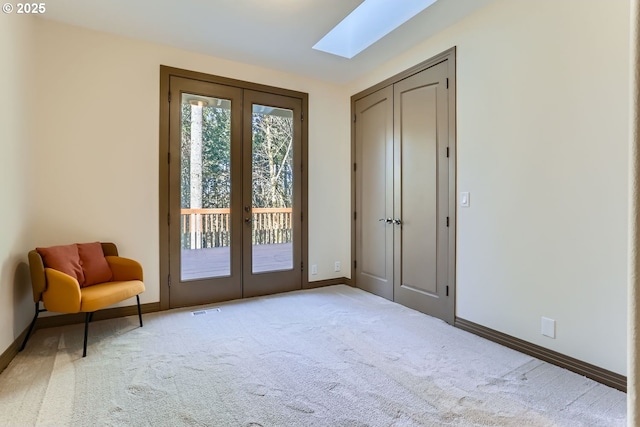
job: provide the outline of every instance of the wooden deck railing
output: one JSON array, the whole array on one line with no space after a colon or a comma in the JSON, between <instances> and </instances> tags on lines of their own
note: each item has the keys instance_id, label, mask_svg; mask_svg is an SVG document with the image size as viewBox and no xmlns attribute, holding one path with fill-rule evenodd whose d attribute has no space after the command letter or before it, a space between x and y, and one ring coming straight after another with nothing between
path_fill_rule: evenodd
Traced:
<instances>
[{"instance_id":1,"label":"wooden deck railing","mask_svg":"<svg viewBox=\"0 0 640 427\"><path fill-rule=\"evenodd\" d=\"M230 209L226 208L216 209L181 209L180 225L181 229L181 248L186 249L208 248L230 246ZM253 208L252 213L252 244L271 244L292 242L292 208Z\"/></svg>"}]
</instances>

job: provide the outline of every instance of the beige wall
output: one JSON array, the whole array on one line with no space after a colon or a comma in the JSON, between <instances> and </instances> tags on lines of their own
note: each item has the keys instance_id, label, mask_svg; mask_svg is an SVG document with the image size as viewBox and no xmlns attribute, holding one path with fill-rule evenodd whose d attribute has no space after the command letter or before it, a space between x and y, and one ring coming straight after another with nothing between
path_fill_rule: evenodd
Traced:
<instances>
[{"instance_id":1,"label":"beige wall","mask_svg":"<svg viewBox=\"0 0 640 427\"><path fill-rule=\"evenodd\" d=\"M627 183L629 60L629 5L627 1L543 0L539 1L497 0L461 22L398 57L353 84L349 93L354 93L453 46L457 46L457 67L458 190L471 192L471 207L457 209L457 316L625 375L626 369ZM557 339L543 337L540 332L540 316L556 319Z\"/></svg>"},{"instance_id":2,"label":"beige wall","mask_svg":"<svg viewBox=\"0 0 640 427\"><path fill-rule=\"evenodd\" d=\"M147 290L140 298L143 303L159 301L158 174L159 142L159 68L160 64L291 89L309 93L309 262L318 265L318 275L310 276L312 281L349 275L348 268L336 274L333 267L335 260L349 266L349 193L344 183L349 181L349 100L342 87L279 72L74 27L35 18L33 32L36 62L37 97L24 97L19 86L12 88L23 70L1 67L4 72L14 73L2 82L15 100L31 102L29 111L17 110L11 113L17 120L8 129L2 128L3 140L12 140L1 160L4 172L10 174L0 187L11 207L9 221L0 221L3 238L0 247L2 263L2 314L16 324L14 331L0 330L0 354L25 329L32 312L30 294L12 298L13 277L18 263L26 261L26 252L30 247L110 239L118 244L122 254L139 260L144 265ZM1 44L8 56L21 50L14 43L17 29L1 27L13 41ZM29 176L37 183L29 196L25 191ZM24 206L29 199L34 207L27 219ZM33 139L29 142L22 135L26 128L33 131ZM27 224L30 234L26 244L20 240ZM33 154L26 162L27 149ZM7 182L17 183L16 187L8 186ZM120 304L132 305L135 300ZM5 239L4 226L9 238Z\"/></svg>"},{"instance_id":3,"label":"beige wall","mask_svg":"<svg viewBox=\"0 0 640 427\"><path fill-rule=\"evenodd\" d=\"M29 209L32 196L30 189L30 158L31 130L34 126L31 113L36 98L32 68L32 27L33 21L32 17L0 14L0 57L2 61L0 68L0 91L4 100L0 103L0 225L0 326L0 354L4 351L24 329L33 313L33 304L26 260L26 253L30 244L28 225Z\"/></svg>"}]
</instances>

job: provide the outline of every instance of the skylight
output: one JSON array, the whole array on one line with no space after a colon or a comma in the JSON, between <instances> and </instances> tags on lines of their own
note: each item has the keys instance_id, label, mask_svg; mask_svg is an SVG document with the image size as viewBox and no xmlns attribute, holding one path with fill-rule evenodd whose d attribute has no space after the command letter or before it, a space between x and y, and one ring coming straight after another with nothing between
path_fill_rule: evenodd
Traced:
<instances>
[{"instance_id":1,"label":"skylight","mask_svg":"<svg viewBox=\"0 0 640 427\"><path fill-rule=\"evenodd\" d=\"M312 48L350 59L437 1L435 0L365 0L318 42Z\"/></svg>"}]
</instances>

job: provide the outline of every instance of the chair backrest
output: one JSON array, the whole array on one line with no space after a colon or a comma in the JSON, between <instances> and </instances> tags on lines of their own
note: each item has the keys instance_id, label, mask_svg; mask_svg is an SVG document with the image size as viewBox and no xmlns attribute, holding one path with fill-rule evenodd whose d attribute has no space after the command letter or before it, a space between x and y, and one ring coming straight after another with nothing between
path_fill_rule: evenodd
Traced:
<instances>
[{"instance_id":1,"label":"chair backrest","mask_svg":"<svg viewBox=\"0 0 640 427\"><path fill-rule=\"evenodd\" d=\"M35 250L31 250L28 254L34 303L42 300L42 294L46 289L46 279L43 260L39 253ZM101 245L105 256L118 256L117 246L113 243L109 242L103 242Z\"/></svg>"},{"instance_id":2,"label":"chair backrest","mask_svg":"<svg viewBox=\"0 0 640 427\"><path fill-rule=\"evenodd\" d=\"M104 255L107 256L118 256L118 252L117 248L115 244L110 242L104 242L102 243L101 243Z\"/></svg>"}]
</instances>

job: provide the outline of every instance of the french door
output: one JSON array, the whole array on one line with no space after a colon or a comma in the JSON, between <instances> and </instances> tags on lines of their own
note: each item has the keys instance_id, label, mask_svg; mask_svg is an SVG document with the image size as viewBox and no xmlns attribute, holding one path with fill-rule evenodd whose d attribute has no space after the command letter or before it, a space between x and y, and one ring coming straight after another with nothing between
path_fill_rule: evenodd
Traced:
<instances>
[{"instance_id":1,"label":"french door","mask_svg":"<svg viewBox=\"0 0 640 427\"><path fill-rule=\"evenodd\" d=\"M301 99L265 93L245 90L243 124L244 128L243 195L243 296L248 297L300 289L302 285L301 226L301 204L302 192L299 184L302 169L301 156Z\"/></svg>"},{"instance_id":2,"label":"french door","mask_svg":"<svg viewBox=\"0 0 640 427\"><path fill-rule=\"evenodd\" d=\"M302 125L302 99L183 77L171 76L169 80L168 197L168 293L170 307L187 306L293 290L302 288Z\"/></svg>"}]
</instances>

